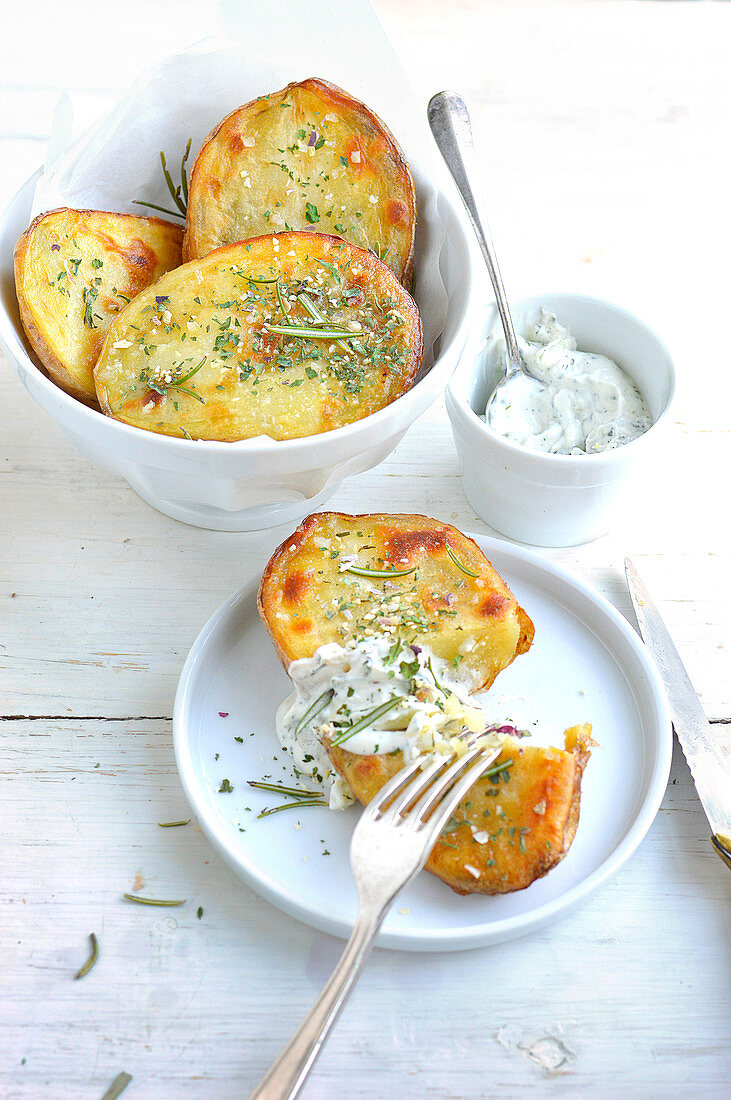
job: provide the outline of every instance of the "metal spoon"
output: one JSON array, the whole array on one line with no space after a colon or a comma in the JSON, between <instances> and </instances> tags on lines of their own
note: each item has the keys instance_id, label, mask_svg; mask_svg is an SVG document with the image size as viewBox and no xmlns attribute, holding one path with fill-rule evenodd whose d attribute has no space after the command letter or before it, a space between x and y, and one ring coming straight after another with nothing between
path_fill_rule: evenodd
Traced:
<instances>
[{"instance_id":1,"label":"metal spoon","mask_svg":"<svg viewBox=\"0 0 731 1100\"><path fill-rule=\"evenodd\" d=\"M505 386L510 384L513 398L516 384L530 389L534 395L545 385L529 373L519 349L511 315L491 237L481 220L475 195L477 188L478 169L474 151L472 130L468 110L462 98L456 92L444 91L434 95L429 102L427 111L429 124L434 138L459 191L485 261L495 294L497 306L506 341L506 373L495 388L487 402L486 419L489 424L496 398L500 399Z\"/></svg>"}]
</instances>

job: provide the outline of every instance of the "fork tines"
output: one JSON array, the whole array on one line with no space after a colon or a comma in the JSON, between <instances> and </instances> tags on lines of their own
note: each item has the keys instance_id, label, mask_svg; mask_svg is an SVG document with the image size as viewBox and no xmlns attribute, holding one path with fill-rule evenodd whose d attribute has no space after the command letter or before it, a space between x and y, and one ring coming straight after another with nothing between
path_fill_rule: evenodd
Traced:
<instances>
[{"instance_id":1,"label":"fork tines","mask_svg":"<svg viewBox=\"0 0 731 1100\"><path fill-rule=\"evenodd\" d=\"M448 817L474 783L499 754L502 747L490 748L476 743L486 735L482 732L469 735L466 739L469 747L466 753L456 758L441 756L424 765L432 754L422 756L398 773L381 791L374 809L374 820L382 819L394 824L407 813L418 829L427 824L436 807L440 808L439 817Z\"/></svg>"}]
</instances>

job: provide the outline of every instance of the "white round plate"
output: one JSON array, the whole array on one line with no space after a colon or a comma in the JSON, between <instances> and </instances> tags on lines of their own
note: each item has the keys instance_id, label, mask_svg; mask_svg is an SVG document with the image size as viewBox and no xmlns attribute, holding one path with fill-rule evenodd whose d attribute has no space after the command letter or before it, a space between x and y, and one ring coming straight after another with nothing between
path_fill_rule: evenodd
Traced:
<instances>
[{"instance_id":1,"label":"white round plate","mask_svg":"<svg viewBox=\"0 0 731 1100\"><path fill-rule=\"evenodd\" d=\"M377 940L379 946L415 950L453 950L499 942L542 927L581 901L629 858L650 827L667 785L672 743L670 717L659 677L641 642L622 616L603 598L563 570L532 553L489 538L472 535L526 609L537 627L533 647L501 674L491 694L528 698L559 746L564 728L588 720L597 742L583 777L580 824L569 853L556 868L525 890L501 896L458 896L429 873L422 873L396 898ZM257 582L252 580L214 613L194 644L182 671L175 699L173 726L177 763L184 789L203 830L232 867L253 889L286 912L319 929L347 938L356 915L356 892L349 864L349 842L359 810L335 812L319 807L291 809L258 819L261 808L279 804L279 797L248 787L247 780L266 779L291 785L295 777L277 742L274 726L275 707L289 693L289 683L255 607ZM225 778L234 791L219 792Z\"/></svg>"}]
</instances>

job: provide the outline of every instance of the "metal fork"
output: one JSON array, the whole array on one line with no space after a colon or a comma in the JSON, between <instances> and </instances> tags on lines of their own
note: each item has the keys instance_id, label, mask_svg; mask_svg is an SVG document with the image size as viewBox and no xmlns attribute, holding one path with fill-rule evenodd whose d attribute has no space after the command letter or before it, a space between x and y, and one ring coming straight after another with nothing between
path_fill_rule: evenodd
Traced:
<instances>
[{"instance_id":1,"label":"metal fork","mask_svg":"<svg viewBox=\"0 0 731 1100\"><path fill-rule=\"evenodd\" d=\"M465 794L499 754L501 748L487 749L479 743L483 733L469 736L467 752L457 759L422 756L402 769L376 796L363 812L353 834L350 857L358 892L358 913L353 932L330 979L300 1027L251 1095L250 1100L283 1100L297 1096L358 976L388 909L396 895L422 868L444 825Z\"/></svg>"}]
</instances>

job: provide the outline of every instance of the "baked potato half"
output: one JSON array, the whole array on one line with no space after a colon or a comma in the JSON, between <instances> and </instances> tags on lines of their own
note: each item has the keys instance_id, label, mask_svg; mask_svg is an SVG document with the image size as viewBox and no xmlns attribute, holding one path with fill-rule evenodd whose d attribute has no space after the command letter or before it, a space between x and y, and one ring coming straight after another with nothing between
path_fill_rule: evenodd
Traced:
<instances>
[{"instance_id":1,"label":"baked potato half","mask_svg":"<svg viewBox=\"0 0 731 1100\"><path fill-rule=\"evenodd\" d=\"M331 641L341 645L379 632L403 641L428 646L435 655L450 662L473 691L490 687L499 672L530 647L535 629L530 619L475 542L450 525L420 515L400 514L350 515L327 511L309 516L275 552L264 571L259 593L259 610L285 668L296 658L311 656L321 646Z\"/></svg>"},{"instance_id":2,"label":"baked potato half","mask_svg":"<svg viewBox=\"0 0 731 1100\"><path fill-rule=\"evenodd\" d=\"M53 381L69 394L93 407L98 405L92 372L112 320L145 288L181 262L182 228L155 217L63 208L39 215L20 238L15 250L15 284L22 323L31 346Z\"/></svg>"},{"instance_id":3,"label":"baked potato half","mask_svg":"<svg viewBox=\"0 0 731 1100\"><path fill-rule=\"evenodd\" d=\"M136 298L112 324L94 373L101 410L120 421L151 431L200 439L235 441L265 434L278 441L321 433L354 422L384 407L411 387L421 362L423 349L421 322L415 304L388 268L371 253L325 234L296 232L257 238L217 250L170 273Z\"/></svg>"},{"instance_id":4,"label":"baked potato half","mask_svg":"<svg viewBox=\"0 0 731 1100\"><path fill-rule=\"evenodd\" d=\"M276 231L303 230L337 234L357 246L373 250L408 288L412 277L416 208L413 180L400 149L390 131L372 111L342 90L313 77L257 99L230 113L206 139L196 159L190 178L184 251L185 259L198 258L221 246Z\"/></svg>"},{"instance_id":5,"label":"baked potato half","mask_svg":"<svg viewBox=\"0 0 731 1100\"><path fill-rule=\"evenodd\" d=\"M578 825L582 774L590 755L591 725L585 724L565 730L565 749L533 746L511 736L504 737L502 752L487 774L474 784L446 825L425 866L458 894L499 894L523 889L552 869L568 851ZM405 765L402 753L361 756L330 744L327 751L337 772L345 778L358 800L365 804Z\"/></svg>"}]
</instances>

